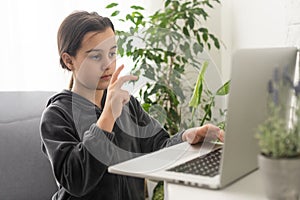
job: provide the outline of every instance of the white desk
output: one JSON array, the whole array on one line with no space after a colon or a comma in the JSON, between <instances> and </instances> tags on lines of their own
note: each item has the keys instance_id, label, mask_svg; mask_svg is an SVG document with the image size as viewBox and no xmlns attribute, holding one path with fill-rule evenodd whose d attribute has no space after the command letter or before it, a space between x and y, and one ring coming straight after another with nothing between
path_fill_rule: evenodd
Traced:
<instances>
[{"instance_id":1,"label":"white desk","mask_svg":"<svg viewBox=\"0 0 300 200\"><path fill-rule=\"evenodd\" d=\"M228 186L221 190L211 190L185 186L176 184L169 183L165 182L165 194L166 200L183 200L187 199L191 200L195 199L214 200L267 200L264 190L259 170L256 171L248 175Z\"/></svg>"}]
</instances>

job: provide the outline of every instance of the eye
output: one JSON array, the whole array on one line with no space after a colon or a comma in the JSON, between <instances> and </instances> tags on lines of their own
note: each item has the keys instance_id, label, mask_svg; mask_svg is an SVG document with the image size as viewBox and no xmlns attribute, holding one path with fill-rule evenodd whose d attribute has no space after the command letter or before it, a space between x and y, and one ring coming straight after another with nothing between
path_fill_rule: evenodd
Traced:
<instances>
[{"instance_id":1,"label":"eye","mask_svg":"<svg viewBox=\"0 0 300 200\"><path fill-rule=\"evenodd\" d=\"M116 52L109 52L109 56L110 58L114 58L116 56Z\"/></svg>"},{"instance_id":2,"label":"eye","mask_svg":"<svg viewBox=\"0 0 300 200\"><path fill-rule=\"evenodd\" d=\"M101 54L98 54L94 55L90 55L90 58L93 60L98 61L102 59L102 55Z\"/></svg>"}]
</instances>

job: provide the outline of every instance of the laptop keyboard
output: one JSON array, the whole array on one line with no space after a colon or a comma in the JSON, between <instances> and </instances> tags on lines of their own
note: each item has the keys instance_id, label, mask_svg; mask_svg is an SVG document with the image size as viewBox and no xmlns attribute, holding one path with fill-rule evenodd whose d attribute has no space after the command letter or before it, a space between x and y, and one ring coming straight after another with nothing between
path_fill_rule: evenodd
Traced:
<instances>
[{"instance_id":1,"label":"laptop keyboard","mask_svg":"<svg viewBox=\"0 0 300 200\"><path fill-rule=\"evenodd\" d=\"M218 174L219 174L219 169L221 157L222 148L219 148L203 156L198 157L194 159L169 169L166 171L171 171L185 173L197 175L207 176L212 177Z\"/></svg>"}]
</instances>

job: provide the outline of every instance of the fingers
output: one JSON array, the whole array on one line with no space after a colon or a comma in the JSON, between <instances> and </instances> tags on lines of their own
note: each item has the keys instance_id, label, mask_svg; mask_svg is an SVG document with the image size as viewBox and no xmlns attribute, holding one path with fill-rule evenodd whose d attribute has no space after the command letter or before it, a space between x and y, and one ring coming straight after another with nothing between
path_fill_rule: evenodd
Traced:
<instances>
[{"instance_id":1,"label":"fingers","mask_svg":"<svg viewBox=\"0 0 300 200\"><path fill-rule=\"evenodd\" d=\"M130 95L128 91L124 90L116 90L118 91L114 91L109 94L106 100L105 107L104 106L105 111L109 112L109 113L113 118L113 120L115 120L120 116L124 105L128 103L130 100Z\"/></svg>"},{"instance_id":2,"label":"fingers","mask_svg":"<svg viewBox=\"0 0 300 200\"><path fill-rule=\"evenodd\" d=\"M128 103L130 100L130 95L128 91L122 89L123 84L128 81L133 80L137 80L138 78L137 76L129 75L118 77L123 69L125 65L121 65L113 74L110 83L108 87L108 91L106 101L105 111L109 113L109 115L112 115L114 120L116 120L121 114L124 105Z\"/></svg>"},{"instance_id":3,"label":"fingers","mask_svg":"<svg viewBox=\"0 0 300 200\"><path fill-rule=\"evenodd\" d=\"M125 104L129 102L130 98L130 95L128 91L123 91L125 90L121 91L122 99L121 97L122 101L121 99L122 103L123 107Z\"/></svg>"},{"instance_id":4,"label":"fingers","mask_svg":"<svg viewBox=\"0 0 300 200\"><path fill-rule=\"evenodd\" d=\"M186 137L186 141L190 144L195 144L200 142L204 139L202 137L196 134L187 134Z\"/></svg>"},{"instance_id":5,"label":"fingers","mask_svg":"<svg viewBox=\"0 0 300 200\"><path fill-rule=\"evenodd\" d=\"M206 135L207 138L208 136L208 139L214 140L218 139L219 134L220 132L220 128L216 126L209 124L208 125L208 129Z\"/></svg>"},{"instance_id":6,"label":"fingers","mask_svg":"<svg viewBox=\"0 0 300 200\"><path fill-rule=\"evenodd\" d=\"M199 128L197 127L193 128L191 128L187 130L184 132L182 137L183 141L187 141L188 143L193 144L197 143L201 141L203 137L199 134L197 129Z\"/></svg>"},{"instance_id":7,"label":"fingers","mask_svg":"<svg viewBox=\"0 0 300 200\"><path fill-rule=\"evenodd\" d=\"M222 130L220 130L218 138L221 142L224 142L224 136L225 132Z\"/></svg>"},{"instance_id":8,"label":"fingers","mask_svg":"<svg viewBox=\"0 0 300 200\"><path fill-rule=\"evenodd\" d=\"M212 141L218 139L223 142L224 140L224 131L222 130L218 127L211 124L209 124L199 127L197 127L186 130L183 137L184 142L186 140L188 143L193 144L204 141Z\"/></svg>"},{"instance_id":9,"label":"fingers","mask_svg":"<svg viewBox=\"0 0 300 200\"><path fill-rule=\"evenodd\" d=\"M112 75L112 77L110 83L112 84L117 80L120 73L124 68L124 65L121 65Z\"/></svg>"},{"instance_id":10,"label":"fingers","mask_svg":"<svg viewBox=\"0 0 300 200\"><path fill-rule=\"evenodd\" d=\"M110 85L113 85L118 88L121 88L125 82L129 81L133 81L138 79L138 77L133 75L126 75L119 78L118 77L121 72L124 68L124 65L122 65L113 73L110 83Z\"/></svg>"},{"instance_id":11,"label":"fingers","mask_svg":"<svg viewBox=\"0 0 300 200\"><path fill-rule=\"evenodd\" d=\"M138 79L138 77L133 75L126 75L121 77L116 81L115 82L115 87L120 88L122 87L125 82L129 81L133 81Z\"/></svg>"},{"instance_id":12,"label":"fingers","mask_svg":"<svg viewBox=\"0 0 300 200\"><path fill-rule=\"evenodd\" d=\"M204 137L202 138L206 137L210 139L217 139L220 131L220 128L211 124L207 124L201 127L198 127L197 134L199 136Z\"/></svg>"}]
</instances>

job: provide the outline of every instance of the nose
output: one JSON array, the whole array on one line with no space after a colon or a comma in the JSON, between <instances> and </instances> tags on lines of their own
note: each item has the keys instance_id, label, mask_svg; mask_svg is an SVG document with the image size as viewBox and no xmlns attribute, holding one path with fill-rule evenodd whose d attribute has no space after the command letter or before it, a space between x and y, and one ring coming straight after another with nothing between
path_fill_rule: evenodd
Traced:
<instances>
[{"instance_id":1,"label":"nose","mask_svg":"<svg viewBox=\"0 0 300 200\"><path fill-rule=\"evenodd\" d=\"M111 64L115 61L111 59L107 56L104 58L103 57L103 62L102 62L100 67L102 71L104 71L108 69L113 65Z\"/></svg>"}]
</instances>

